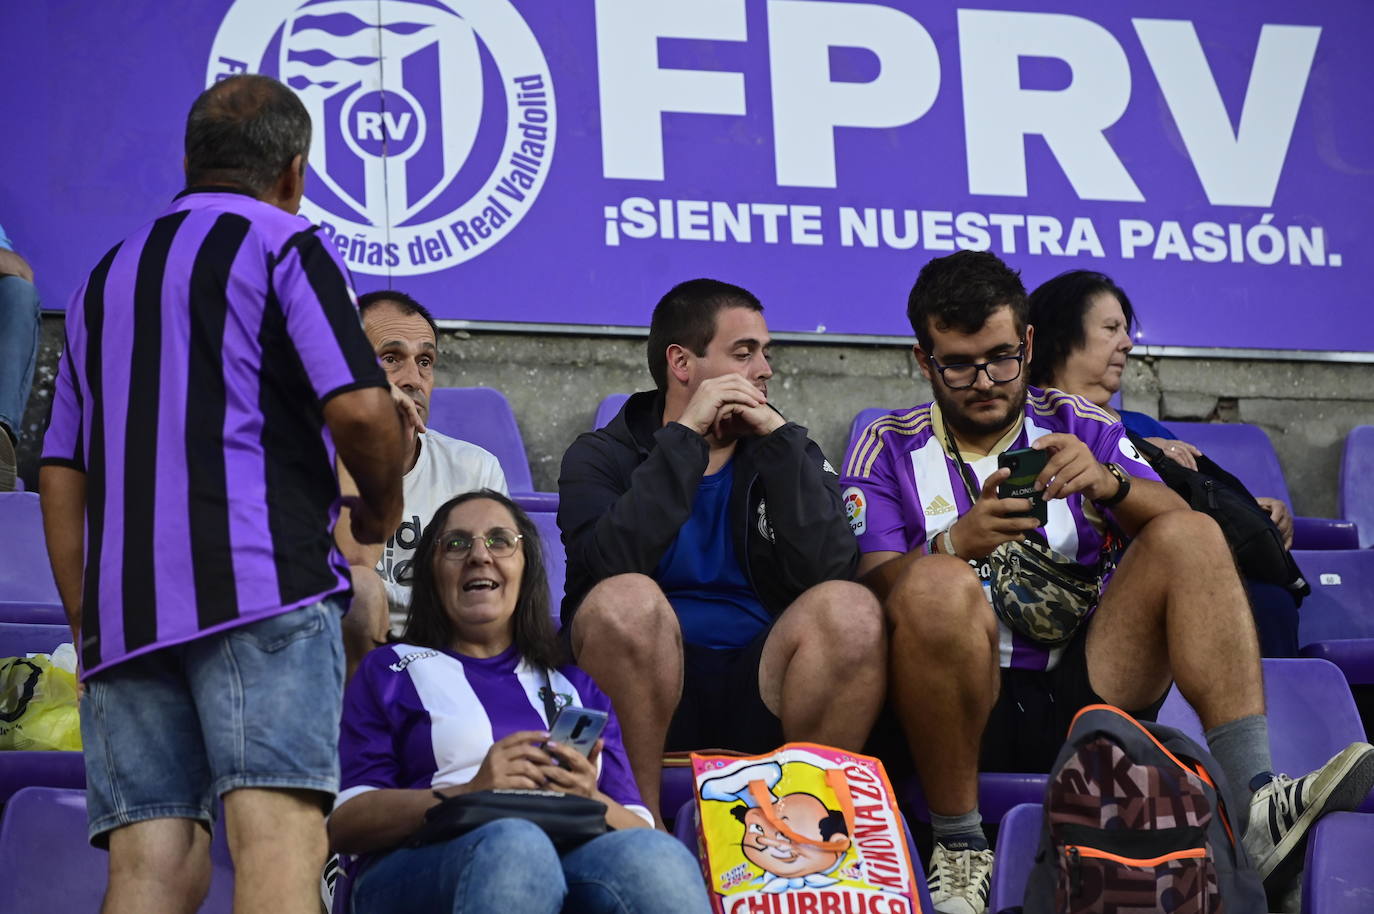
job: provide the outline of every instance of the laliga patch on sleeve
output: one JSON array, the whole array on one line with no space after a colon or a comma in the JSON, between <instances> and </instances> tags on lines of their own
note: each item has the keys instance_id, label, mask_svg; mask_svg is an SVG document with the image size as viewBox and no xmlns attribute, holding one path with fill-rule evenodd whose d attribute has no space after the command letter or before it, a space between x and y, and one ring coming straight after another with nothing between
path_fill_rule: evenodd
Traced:
<instances>
[{"instance_id":1,"label":"laliga patch on sleeve","mask_svg":"<svg viewBox=\"0 0 1374 914\"><path fill-rule=\"evenodd\" d=\"M1129 438L1123 435L1119 440L1118 444L1118 448L1125 457L1138 463L1148 467L1148 463L1141 455Z\"/></svg>"},{"instance_id":2,"label":"laliga patch on sleeve","mask_svg":"<svg viewBox=\"0 0 1374 914\"><path fill-rule=\"evenodd\" d=\"M867 500L862 490L857 487L852 486L845 489L842 494L845 513L852 532L857 536L862 535L866 532L866 516Z\"/></svg>"}]
</instances>

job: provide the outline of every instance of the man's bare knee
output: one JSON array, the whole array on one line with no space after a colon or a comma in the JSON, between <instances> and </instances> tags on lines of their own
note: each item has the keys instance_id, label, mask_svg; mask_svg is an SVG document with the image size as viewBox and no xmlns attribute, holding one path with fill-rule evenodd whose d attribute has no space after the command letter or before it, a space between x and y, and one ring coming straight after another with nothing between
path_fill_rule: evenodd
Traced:
<instances>
[{"instance_id":1,"label":"man's bare knee","mask_svg":"<svg viewBox=\"0 0 1374 914\"><path fill-rule=\"evenodd\" d=\"M1149 552L1161 562L1181 559L1212 564L1220 559L1223 567L1234 567L1228 546L1218 524L1209 515L1188 509L1177 509L1161 513L1146 523L1133 540L1131 548L1139 548Z\"/></svg>"},{"instance_id":2,"label":"man's bare knee","mask_svg":"<svg viewBox=\"0 0 1374 914\"><path fill-rule=\"evenodd\" d=\"M211 867L209 857L209 831L196 820L167 818L144 821L115 830L109 837L109 876L110 894L117 910L132 910L138 899L148 900L154 897L177 900L171 906L188 912L197 910L208 894L211 880Z\"/></svg>"},{"instance_id":3,"label":"man's bare knee","mask_svg":"<svg viewBox=\"0 0 1374 914\"><path fill-rule=\"evenodd\" d=\"M680 639L680 631L671 606L659 586L648 576L637 574L624 574L607 578L596 585L582 601L573 620L572 640L575 652L580 656L584 645L591 639L604 646L613 646L619 650L636 653L662 645L666 640L675 643Z\"/></svg>"},{"instance_id":4,"label":"man's bare knee","mask_svg":"<svg viewBox=\"0 0 1374 914\"><path fill-rule=\"evenodd\" d=\"M849 666L857 662L866 662L883 655L886 649L886 628L882 608L871 591L862 585L847 581L827 581L809 589L789 608L788 613L800 612L802 624L797 627L800 644L816 643L824 646L827 660L837 666Z\"/></svg>"},{"instance_id":5,"label":"man's bare knee","mask_svg":"<svg viewBox=\"0 0 1374 914\"><path fill-rule=\"evenodd\" d=\"M936 555L923 558L909 566L897 580L884 606L890 622L897 628L909 627L919 634L921 641L931 647L960 643L986 642L995 643L997 635L996 621L977 575L965 561L951 556Z\"/></svg>"}]
</instances>

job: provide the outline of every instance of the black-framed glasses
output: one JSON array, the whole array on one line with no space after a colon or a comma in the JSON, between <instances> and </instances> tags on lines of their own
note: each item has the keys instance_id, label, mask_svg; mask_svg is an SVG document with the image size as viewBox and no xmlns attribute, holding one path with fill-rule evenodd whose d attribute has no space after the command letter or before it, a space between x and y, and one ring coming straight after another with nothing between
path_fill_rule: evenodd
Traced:
<instances>
[{"instance_id":1,"label":"black-framed glasses","mask_svg":"<svg viewBox=\"0 0 1374 914\"><path fill-rule=\"evenodd\" d=\"M440 550L444 559L458 561L466 560L477 541L482 542L488 554L495 558L505 558L514 554L523 535L504 528L494 528L478 538L464 533L453 533L443 536L440 542Z\"/></svg>"},{"instance_id":2,"label":"black-framed glasses","mask_svg":"<svg viewBox=\"0 0 1374 914\"><path fill-rule=\"evenodd\" d=\"M952 390L968 389L976 383L979 371L984 372L992 383L997 384L1007 383L1016 380L1021 374L1025 353L1025 344L1023 340L1015 354L975 363L962 363L947 365L941 365L934 356L930 356L931 365L939 372L946 387Z\"/></svg>"}]
</instances>

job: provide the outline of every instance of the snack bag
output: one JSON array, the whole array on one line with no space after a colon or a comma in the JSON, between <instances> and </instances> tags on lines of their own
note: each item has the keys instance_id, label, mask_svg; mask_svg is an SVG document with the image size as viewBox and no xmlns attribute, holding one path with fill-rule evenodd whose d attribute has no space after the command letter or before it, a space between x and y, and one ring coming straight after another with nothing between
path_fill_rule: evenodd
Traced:
<instances>
[{"instance_id":1,"label":"snack bag","mask_svg":"<svg viewBox=\"0 0 1374 914\"><path fill-rule=\"evenodd\" d=\"M81 750L81 744L75 673L56 665L48 654L39 654L30 658L0 658L0 750Z\"/></svg>"},{"instance_id":2,"label":"snack bag","mask_svg":"<svg viewBox=\"0 0 1374 914\"><path fill-rule=\"evenodd\" d=\"M904 825L882 763L873 758L809 743L789 743L770 754L747 757L692 754L700 857L716 914L916 914L921 910Z\"/></svg>"}]
</instances>

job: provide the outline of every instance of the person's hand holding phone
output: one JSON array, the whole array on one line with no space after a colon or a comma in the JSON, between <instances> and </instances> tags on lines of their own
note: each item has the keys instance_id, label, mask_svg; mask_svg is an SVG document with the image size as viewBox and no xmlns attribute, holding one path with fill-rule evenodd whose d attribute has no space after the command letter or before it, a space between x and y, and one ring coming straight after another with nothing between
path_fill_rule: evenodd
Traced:
<instances>
[{"instance_id":1,"label":"person's hand holding phone","mask_svg":"<svg viewBox=\"0 0 1374 914\"><path fill-rule=\"evenodd\" d=\"M596 761L604 745L604 740L598 739L588 755L584 756L581 752L567 745L551 741L544 744L544 750L558 762L542 768L540 773L545 779L547 789L592 798L597 792L598 775Z\"/></svg>"},{"instance_id":2,"label":"person's hand holding phone","mask_svg":"<svg viewBox=\"0 0 1374 914\"><path fill-rule=\"evenodd\" d=\"M1039 527L1038 519L1027 515L1032 506L1030 500L1025 498L1000 498L997 492L998 485L1010 477L1010 470L1002 467L990 475L984 483L979 497L969 512L958 519L950 530L958 556L967 559L981 559L986 557L1001 543L1009 541L1023 541L1027 533Z\"/></svg>"},{"instance_id":3,"label":"person's hand holding phone","mask_svg":"<svg viewBox=\"0 0 1374 914\"><path fill-rule=\"evenodd\" d=\"M1085 443L1072 434L1052 433L1038 439L1030 446L1036 449L1051 451L1051 457L1037 479L1046 500L1060 499L1079 492L1092 501L1108 499L1116 493L1120 483L1092 453Z\"/></svg>"},{"instance_id":4,"label":"person's hand holding phone","mask_svg":"<svg viewBox=\"0 0 1374 914\"><path fill-rule=\"evenodd\" d=\"M540 742L548 737L548 733L543 731L517 731L494 743L488 751L476 775L463 789L470 792L494 789L520 789L535 790L546 789L547 771L556 767L550 754L540 747Z\"/></svg>"}]
</instances>

